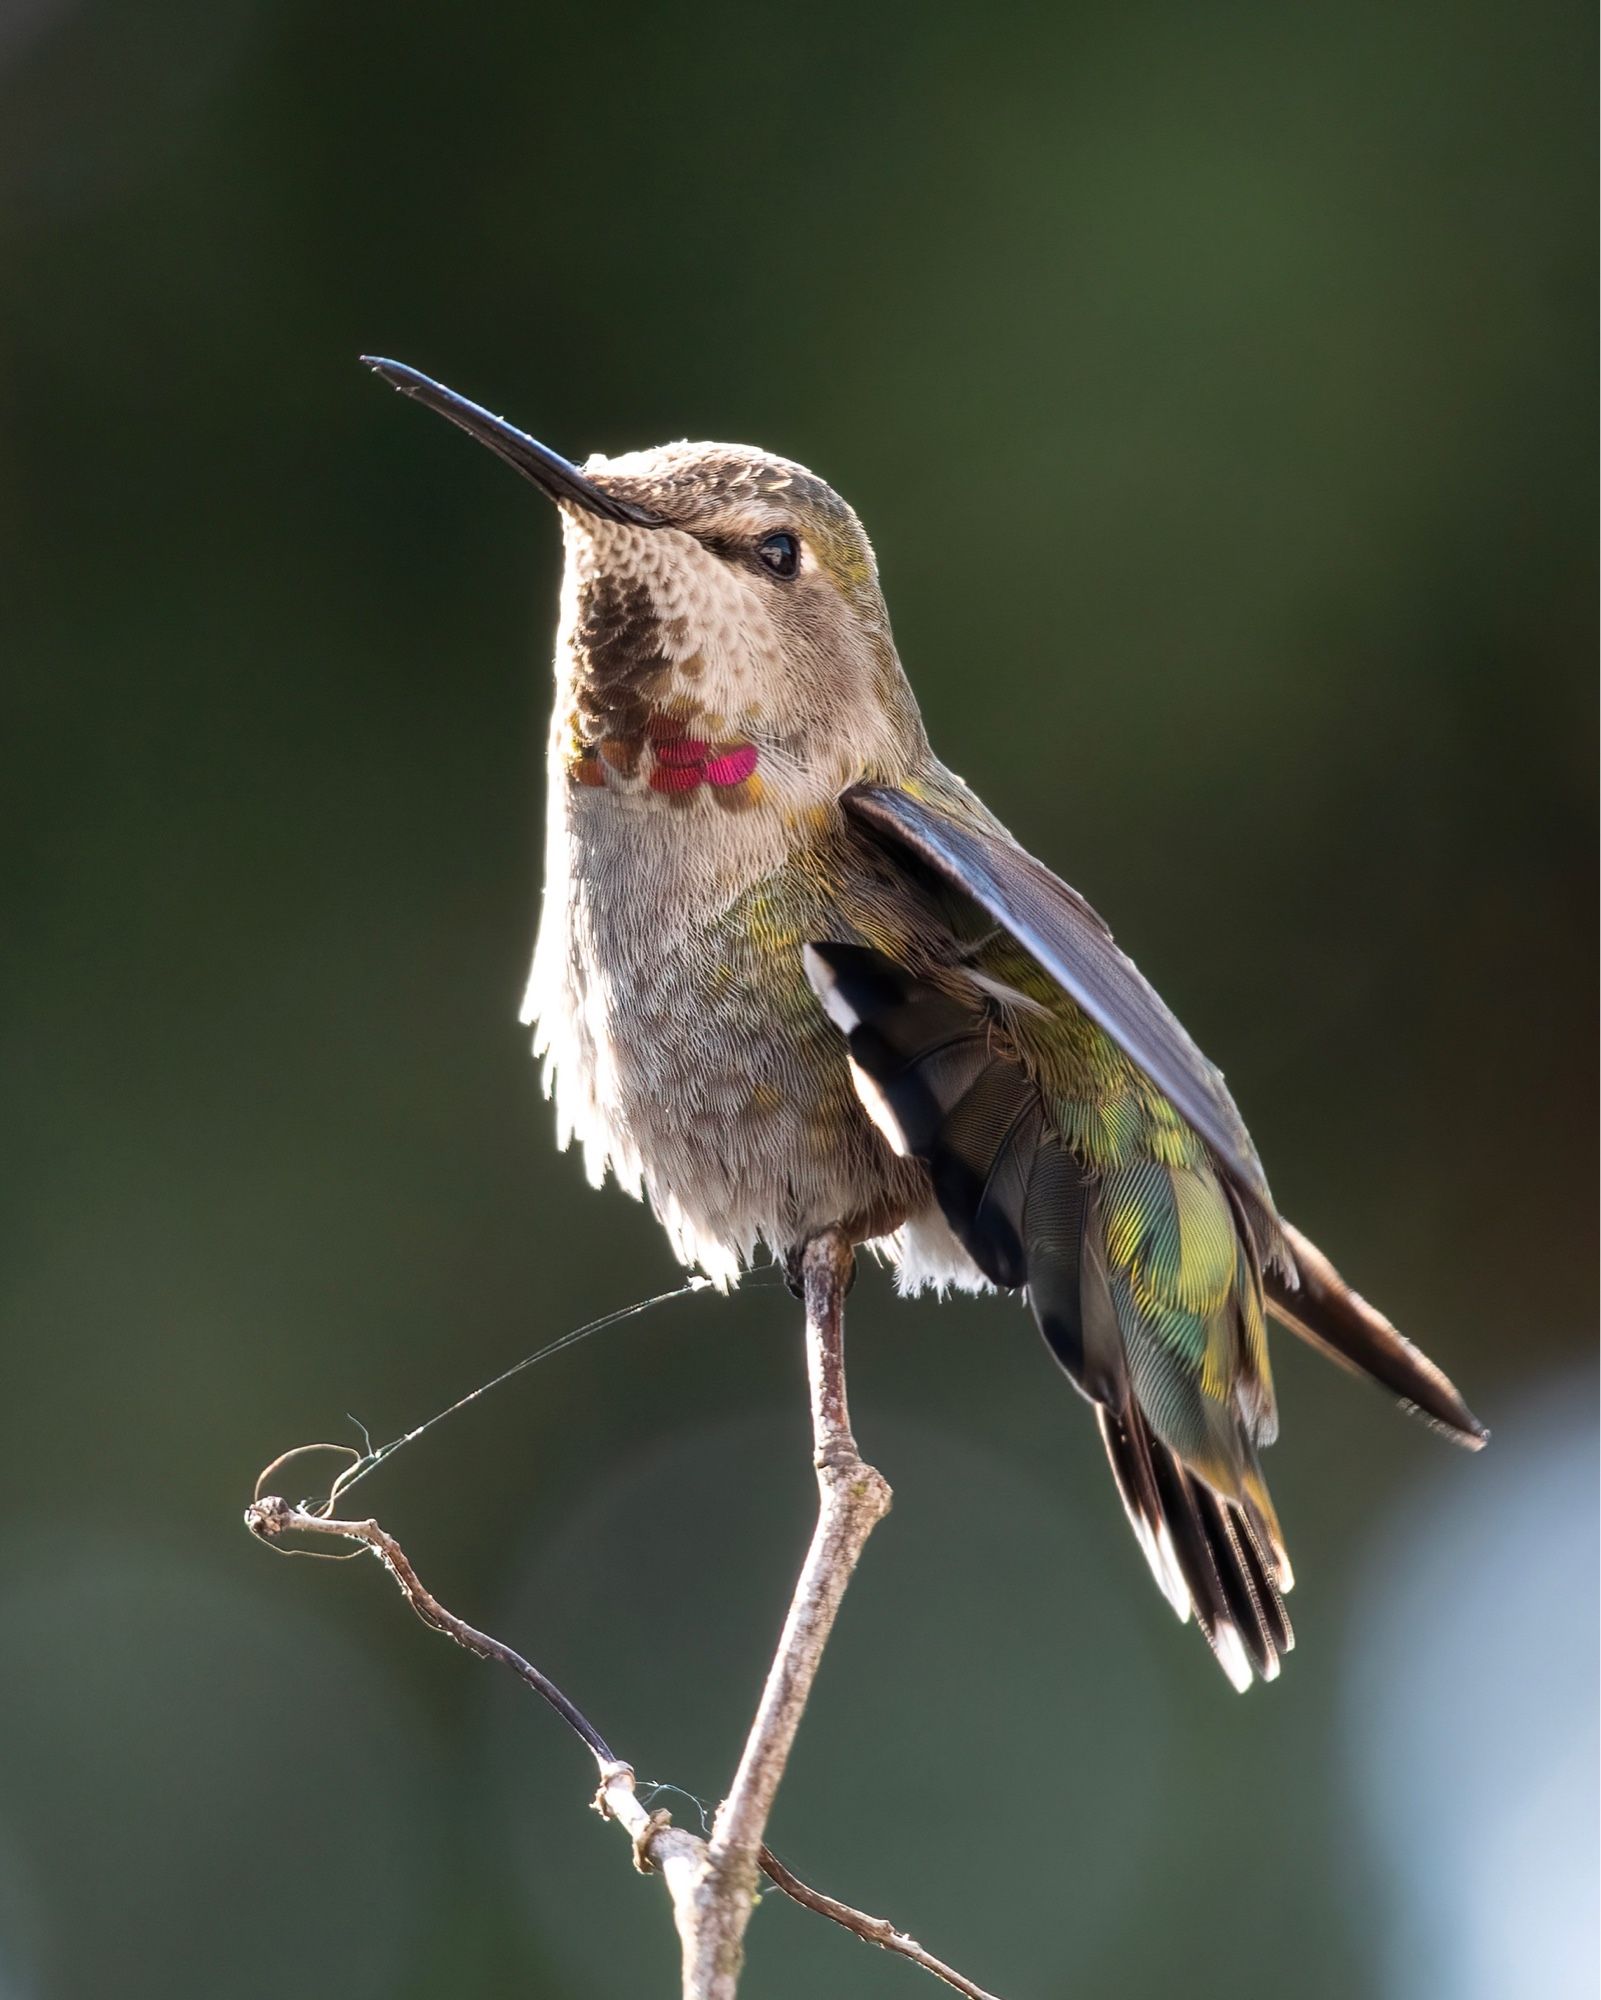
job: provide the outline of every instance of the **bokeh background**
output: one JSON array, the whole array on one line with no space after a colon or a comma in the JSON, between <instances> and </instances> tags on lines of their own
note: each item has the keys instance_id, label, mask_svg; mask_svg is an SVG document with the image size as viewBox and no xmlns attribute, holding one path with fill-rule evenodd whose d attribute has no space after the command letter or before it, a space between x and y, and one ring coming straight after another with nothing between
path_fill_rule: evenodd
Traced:
<instances>
[{"instance_id":1,"label":"bokeh background","mask_svg":"<svg viewBox=\"0 0 1601 2000\"><path fill-rule=\"evenodd\" d=\"M516 1013L535 918L557 534L546 505L488 457L357 370L363 348L421 364L576 455L686 435L755 440L815 465L863 512L937 746L1113 923L1233 1083L1286 1208L1456 1376L1497 1436L1475 1461L1281 1340L1284 1441L1269 1466L1297 1561L1299 1650L1280 1684L1238 1701L1149 1586L1079 1405L1014 1302L903 1303L870 1271L852 1301L857 1428L898 1494L850 1600L772 1830L794 1868L912 1929L1004 1995L1560 2000L1595 1993L1594 667L1592 19L1571 0L888 8L377 7L360 0L10 0L0 11L0 472L7 769L0 1719L0 1996L608 1997L672 1986L664 1899L584 1807L593 1773L549 1715L416 1625L375 1567L280 1562L239 1526L257 1467L302 1440L399 1431L563 1330L677 1280L649 1216L558 1154ZM365 1491L448 1601L534 1653L649 1775L715 1800L730 1771L811 1515L796 1313L772 1280L659 1308L538 1367L401 1454ZM751 1931L752 1995L914 1995L918 1974L771 1900Z\"/></svg>"}]
</instances>

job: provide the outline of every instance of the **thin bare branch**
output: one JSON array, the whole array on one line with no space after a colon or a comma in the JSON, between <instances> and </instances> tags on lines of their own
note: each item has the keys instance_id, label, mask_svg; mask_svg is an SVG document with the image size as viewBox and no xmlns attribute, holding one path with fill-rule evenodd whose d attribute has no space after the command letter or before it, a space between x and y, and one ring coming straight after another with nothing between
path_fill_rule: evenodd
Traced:
<instances>
[{"instance_id":1,"label":"thin bare branch","mask_svg":"<svg viewBox=\"0 0 1601 2000\"><path fill-rule=\"evenodd\" d=\"M845 1589L871 1531L890 1509L891 1491L881 1475L861 1459L849 1422L843 1349L845 1300L853 1268L853 1250L846 1234L836 1228L807 1243L801 1261L806 1327L806 1349L819 1503L817 1523L733 1784L714 1821L708 1859L719 1880L718 1910L704 1937L707 1961L700 1970L708 2000L733 2000L767 1819Z\"/></svg>"},{"instance_id":2,"label":"thin bare branch","mask_svg":"<svg viewBox=\"0 0 1601 2000\"><path fill-rule=\"evenodd\" d=\"M849 1423L843 1352L843 1305L853 1266L852 1248L843 1231L831 1231L808 1244L802 1262L814 1455L819 1487L819 1518L732 1788L716 1817L710 1840L673 1826L666 1811L649 1811L636 1795L635 1774L570 1698L520 1653L452 1613L422 1583L404 1549L376 1520L331 1519L331 1502L312 1509L260 1491L266 1477L299 1454L286 1453L269 1467L244 1518L253 1534L274 1545L290 1534L335 1539L376 1554L420 1619L477 1657L507 1668L560 1715L596 1759L600 1782L593 1804L603 1817L615 1819L631 1839L636 1867L664 1876L682 1946L684 2000L734 2000L758 1869L794 1901L872 1943L921 1967L971 2000L995 1999L891 1925L809 1887L784 1866L763 1843L766 1824L843 1593L871 1530L890 1508L890 1489L879 1473L861 1459Z\"/></svg>"},{"instance_id":3,"label":"thin bare branch","mask_svg":"<svg viewBox=\"0 0 1601 2000\"><path fill-rule=\"evenodd\" d=\"M261 1539L274 1542L287 1533L333 1536L365 1544L383 1563L420 1619L477 1657L506 1666L557 1711L590 1750L603 1772L619 1762L607 1743L579 1709L549 1678L513 1649L454 1615L425 1588L402 1547L375 1519L348 1521L329 1518L320 1511L312 1512L273 1495L257 1498L246 1512L246 1526Z\"/></svg>"},{"instance_id":4,"label":"thin bare branch","mask_svg":"<svg viewBox=\"0 0 1601 2000\"><path fill-rule=\"evenodd\" d=\"M761 1870L777 1888L801 1906L830 1919L864 1941L904 1957L971 2000L999 2000L994 1995L930 1953L914 1939L894 1927L887 1919L872 1917L803 1883L764 1846L759 1853Z\"/></svg>"}]
</instances>

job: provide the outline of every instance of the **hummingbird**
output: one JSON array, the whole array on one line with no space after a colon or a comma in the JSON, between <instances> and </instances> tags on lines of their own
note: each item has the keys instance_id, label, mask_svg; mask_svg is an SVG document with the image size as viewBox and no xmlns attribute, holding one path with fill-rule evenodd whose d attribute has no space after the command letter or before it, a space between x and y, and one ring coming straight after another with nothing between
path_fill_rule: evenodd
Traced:
<instances>
[{"instance_id":1,"label":"hummingbird","mask_svg":"<svg viewBox=\"0 0 1601 2000\"><path fill-rule=\"evenodd\" d=\"M1471 1449L1488 1436L1447 1377L1344 1281L1326 1256L1278 1211L1256 1151L1225 1083L1081 895L1041 864L933 752L895 645L870 541L850 505L804 467L754 447L686 442L573 464L501 418L399 362L363 357L382 378L498 454L556 504L565 548L550 732L543 910L525 1006L564 1144L578 1142L594 1185L609 1175L649 1203L682 1262L727 1285L764 1249L793 1272L806 1241L834 1226L889 1259L902 1287L1021 1292L1051 1353L1092 1409L1125 1512L1158 1584L1182 1620L1193 1618L1235 1688L1275 1678L1294 1638L1284 1602L1294 1579L1259 1457L1278 1431L1266 1331L1271 1317Z\"/></svg>"}]
</instances>

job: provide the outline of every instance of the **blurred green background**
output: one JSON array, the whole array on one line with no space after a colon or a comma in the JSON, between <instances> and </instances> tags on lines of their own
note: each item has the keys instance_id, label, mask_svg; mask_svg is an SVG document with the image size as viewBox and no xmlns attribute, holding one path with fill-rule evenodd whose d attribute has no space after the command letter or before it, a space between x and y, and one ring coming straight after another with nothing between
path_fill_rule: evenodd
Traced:
<instances>
[{"instance_id":1,"label":"blurred green background","mask_svg":"<svg viewBox=\"0 0 1601 2000\"><path fill-rule=\"evenodd\" d=\"M558 1153L516 1012L535 920L557 532L537 495L357 370L363 348L419 364L578 456L686 435L755 441L816 466L860 508L937 745L1033 846L1096 901L1234 1085L1286 1209L1453 1372L1497 1439L1473 1461L1281 1340L1284 1441L1269 1466L1296 1560L1299 1649L1280 1684L1239 1701L1150 1588L1081 1408L1014 1302L902 1303L869 1271L851 1314L857 1429L898 1493L849 1603L771 1833L794 1868L908 1927L1011 2000L1114 1994L1561 2000L1595 1993L1593 22L1576 4L1208 5L415 9L234 0L12 0L0 10L0 486L7 719L3 1512L0 1516L0 1996L595 1996L670 1990L674 1952L663 1898L585 1808L593 1772L550 1716L417 1626L375 1568L279 1562L239 1526L258 1466L356 1415L388 1437L569 1326L677 1280L652 1220ZM772 1281L679 1302L560 1356L438 1429L364 1489L447 1601L532 1652L646 1773L715 1799L731 1770L812 1509L795 1310ZM920 1975L772 1901L751 1929L751 1995L915 1995Z\"/></svg>"}]
</instances>

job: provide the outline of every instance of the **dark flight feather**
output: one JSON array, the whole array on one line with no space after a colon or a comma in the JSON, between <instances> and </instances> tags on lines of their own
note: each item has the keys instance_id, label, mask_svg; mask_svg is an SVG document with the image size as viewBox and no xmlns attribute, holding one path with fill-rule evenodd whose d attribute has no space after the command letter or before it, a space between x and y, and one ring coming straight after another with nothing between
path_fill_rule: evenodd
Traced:
<instances>
[{"instance_id":1,"label":"dark flight feather","mask_svg":"<svg viewBox=\"0 0 1601 2000\"><path fill-rule=\"evenodd\" d=\"M1121 1412L1130 1397L1127 1360L1110 1288L1098 1202L1082 1167L1056 1138L1047 1137L1040 1147L1029 1186L1024 1219L1028 1296L1035 1319L1054 1357L1082 1393L1092 1401Z\"/></svg>"},{"instance_id":2,"label":"dark flight feather","mask_svg":"<svg viewBox=\"0 0 1601 2000\"><path fill-rule=\"evenodd\" d=\"M1116 1319L1090 1182L1081 1166L1048 1128L1040 1089L1014 1061L994 1054L977 995L965 1004L917 978L871 947L820 942L807 947L807 971L826 1011L844 1034L865 1100L899 1149L923 1161L945 1218L984 1275L1003 1289L1027 1286L1035 1316L1052 1351L1087 1396L1121 1404L1127 1394L1127 1365Z\"/></svg>"},{"instance_id":3,"label":"dark flight feather","mask_svg":"<svg viewBox=\"0 0 1601 2000\"><path fill-rule=\"evenodd\" d=\"M1202 1387L1205 1340L1222 1337L1232 1359L1236 1336L1232 1319L1217 1333L1201 1315L1237 1312L1233 1291L1245 1262L1234 1238L1234 1211L1215 1193L1209 1208L1187 1198L1173 1169L1147 1161L1109 1179L1095 1176L1060 1139L1040 1087L991 1028L985 989L952 995L870 947L818 941L806 949L806 970L826 1010L845 1037L863 1100L897 1148L921 1160L951 1228L990 1282L1025 1292L1052 1355L1096 1407L1125 1509L1160 1586L1183 1618L1191 1612L1235 1686L1276 1674L1289 1629L1273 1574L1280 1561L1276 1532L1237 1407ZM1108 1256L1108 1190L1123 1243L1115 1264ZM1184 1298L1187 1283L1200 1287L1190 1303L1160 1317L1164 1290ZM1226 1231L1226 1242L1193 1239L1208 1216ZM1275 1553L1262 1554L1252 1513ZM1150 1277L1141 1303L1132 1283Z\"/></svg>"},{"instance_id":4,"label":"dark flight feather","mask_svg":"<svg viewBox=\"0 0 1601 2000\"><path fill-rule=\"evenodd\" d=\"M1212 1148L1261 1222L1269 1245L1277 1241L1276 1213L1261 1163L1220 1073L1204 1056L1125 953L1117 947L1107 926L1086 900L1015 843L998 832L960 821L896 788L863 783L844 792L840 804L856 822L906 848L965 893L1016 938L1157 1085Z\"/></svg>"},{"instance_id":5,"label":"dark flight feather","mask_svg":"<svg viewBox=\"0 0 1601 2000\"><path fill-rule=\"evenodd\" d=\"M1444 1373L1345 1281L1325 1255L1291 1224L1282 1225L1299 1274L1299 1286L1292 1286L1278 1273L1265 1273L1266 1304L1277 1320L1351 1372L1369 1376L1396 1394L1405 1408L1465 1448L1480 1449L1490 1436Z\"/></svg>"},{"instance_id":6,"label":"dark flight feather","mask_svg":"<svg viewBox=\"0 0 1601 2000\"><path fill-rule=\"evenodd\" d=\"M857 824L896 845L972 900L1023 945L1166 1095L1218 1157L1238 1206L1241 1237L1274 1318L1353 1372L1369 1375L1398 1396L1405 1407L1460 1444L1477 1450L1489 1436L1446 1375L1344 1281L1318 1248L1278 1216L1259 1160L1223 1080L1125 954L1089 903L1001 831L970 822L893 787L862 783L844 792L840 804ZM1248 1324L1242 1388L1259 1442L1270 1442L1274 1424L1259 1328Z\"/></svg>"},{"instance_id":7,"label":"dark flight feather","mask_svg":"<svg viewBox=\"0 0 1601 2000\"><path fill-rule=\"evenodd\" d=\"M1431 1421L1471 1445L1486 1435L1444 1376L1343 1282L1325 1257L1278 1216L1254 1150L1223 1082L1082 899L996 828L885 786L861 785L843 794L842 807L889 860L949 907L951 957L919 975L867 944L813 943L805 953L813 988L847 1041L859 1095L896 1150L922 1162L951 1231L992 1284L1023 1289L1051 1353L1094 1407L1123 1504L1159 1585L1182 1617L1193 1616L1235 1687L1274 1676L1294 1640L1283 1599L1293 1580L1256 1451L1277 1429L1263 1307L1344 1364L1375 1376Z\"/></svg>"}]
</instances>

